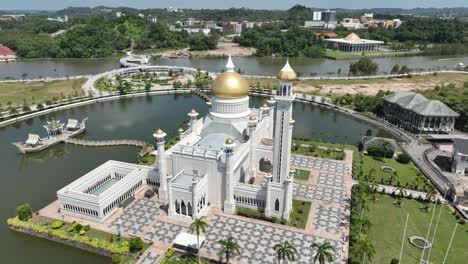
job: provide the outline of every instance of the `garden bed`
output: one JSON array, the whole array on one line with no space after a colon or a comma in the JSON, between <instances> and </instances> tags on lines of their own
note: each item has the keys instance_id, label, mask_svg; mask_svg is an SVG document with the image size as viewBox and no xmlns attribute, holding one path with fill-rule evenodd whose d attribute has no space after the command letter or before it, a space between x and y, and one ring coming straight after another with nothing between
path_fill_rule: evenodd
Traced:
<instances>
[{"instance_id":1,"label":"garden bed","mask_svg":"<svg viewBox=\"0 0 468 264\"><path fill-rule=\"evenodd\" d=\"M288 225L303 229L306 227L311 206L311 202L298 200L293 200L293 210L290 216L290 220Z\"/></svg>"}]
</instances>

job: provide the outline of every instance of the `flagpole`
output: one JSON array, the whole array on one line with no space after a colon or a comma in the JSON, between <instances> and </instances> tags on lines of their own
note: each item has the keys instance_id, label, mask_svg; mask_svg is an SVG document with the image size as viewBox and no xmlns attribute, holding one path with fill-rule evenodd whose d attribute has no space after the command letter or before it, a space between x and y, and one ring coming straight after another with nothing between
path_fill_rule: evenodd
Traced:
<instances>
[{"instance_id":1,"label":"flagpole","mask_svg":"<svg viewBox=\"0 0 468 264\"><path fill-rule=\"evenodd\" d=\"M438 217L434 231L431 242L431 247L429 249L428 256L426 262L427 263L431 263L429 262L430 260L431 253L433 246L434 242L436 233L438 228L438 226L440 219L443 207L443 204L441 203ZM444 200L446 199L447 189L444 194ZM436 201L437 203L437 200Z\"/></svg>"},{"instance_id":2,"label":"flagpole","mask_svg":"<svg viewBox=\"0 0 468 264\"><path fill-rule=\"evenodd\" d=\"M409 217L409 213L407 213L406 221L405 225L404 232L402 240L401 248L399 258L399 263L403 263L401 261L403 252L403 248L406 237L407 226Z\"/></svg>"},{"instance_id":3,"label":"flagpole","mask_svg":"<svg viewBox=\"0 0 468 264\"><path fill-rule=\"evenodd\" d=\"M421 261L423 261L425 250L427 245L426 244L428 241L428 239L430 232L432 226L433 220L435 213L437 205L437 203L435 203L434 206L433 213L431 217L430 225L429 225L427 233L425 239L424 244L425 242L425 246L423 248L422 254L420 259L420 263L424 263Z\"/></svg>"},{"instance_id":4,"label":"flagpole","mask_svg":"<svg viewBox=\"0 0 468 264\"><path fill-rule=\"evenodd\" d=\"M458 223L456 223L454 230L452 234L451 239L448 246L444 259L442 264L445 264L446 259L448 255L449 250L451 246L454 236L458 226Z\"/></svg>"}]
</instances>

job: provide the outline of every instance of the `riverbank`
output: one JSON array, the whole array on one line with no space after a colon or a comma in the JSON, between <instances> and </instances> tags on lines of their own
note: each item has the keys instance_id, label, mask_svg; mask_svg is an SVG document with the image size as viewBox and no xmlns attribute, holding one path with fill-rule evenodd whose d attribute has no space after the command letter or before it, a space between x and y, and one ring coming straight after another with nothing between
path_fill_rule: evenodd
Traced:
<instances>
[{"instance_id":1,"label":"riverbank","mask_svg":"<svg viewBox=\"0 0 468 264\"><path fill-rule=\"evenodd\" d=\"M256 52L256 48L241 47L239 44L230 42L219 42L216 49L212 50L196 51L191 51L187 48L183 49L176 49L162 50L156 54L164 58L179 57L184 57L180 54L187 54L191 58L196 58L200 59L205 58L221 58L229 56L238 57L246 57L253 56ZM144 54L144 51L138 51L137 54Z\"/></svg>"},{"instance_id":2,"label":"riverbank","mask_svg":"<svg viewBox=\"0 0 468 264\"><path fill-rule=\"evenodd\" d=\"M468 80L468 72L464 73L440 73L417 76L411 75L406 77L394 78L382 78L356 79L325 79L301 80L294 82L294 91L312 95L317 95L336 96L349 94L354 95L360 94L367 95L376 95L379 90L393 92L412 91L416 90L421 91L428 91L433 90L438 86L444 86L450 83L457 85L464 85ZM279 84L278 80L270 78L261 78L257 79L248 79L251 87L267 89L277 87Z\"/></svg>"},{"instance_id":3,"label":"riverbank","mask_svg":"<svg viewBox=\"0 0 468 264\"><path fill-rule=\"evenodd\" d=\"M373 52L342 52L334 50L328 49L327 49L323 57L325 58L337 60L344 59L357 59L366 57L375 58L397 57L414 56L420 55L421 53L420 51L398 52L393 51L389 50L385 50Z\"/></svg>"}]
</instances>

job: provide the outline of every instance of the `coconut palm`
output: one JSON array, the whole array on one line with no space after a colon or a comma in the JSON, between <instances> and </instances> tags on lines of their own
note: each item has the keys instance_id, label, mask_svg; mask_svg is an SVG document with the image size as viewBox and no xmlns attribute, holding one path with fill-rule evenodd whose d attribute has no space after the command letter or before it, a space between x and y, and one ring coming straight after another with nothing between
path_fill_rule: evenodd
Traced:
<instances>
[{"instance_id":1,"label":"coconut palm","mask_svg":"<svg viewBox=\"0 0 468 264\"><path fill-rule=\"evenodd\" d=\"M240 248L236 240L232 237L228 237L228 239L226 240L219 240L218 243L221 244L220 255L225 255L226 259L226 263L229 263L230 257L235 254L239 254L240 252Z\"/></svg>"},{"instance_id":2,"label":"coconut palm","mask_svg":"<svg viewBox=\"0 0 468 264\"><path fill-rule=\"evenodd\" d=\"M397 192L398 190L398 195L401 200L403 198L408 195L407 194L406 188L405 190L404 187L400 186L399 188L398 186Z\"/></svg>"},{"instance_id":3,"label":"coconut palm","mask_svg":"<svg viewBox=\"0 0 468 264\"><path fill-rule=\"evenodd\" d=\"M352 248L353 251L355 255L359 256L361 259L361 264L363 264L367 258L370 262L371 261L375 254L375 250L374 246L371 241L367 239L367 237L363 234L361 234L359 238L356 242Z\"/></svg>"},{"instance_id":4,"label":"coconut palm","mask_svg":"<svg viewBox=\"0 0 468 264\"><path fill-rule=\"evenodd\" d=\"M191 232L196 234L197 236L198 259L198 263L201 263L200 254L199 255L200 250L200 246L199 239L201 233L206 233L206 228L207 230L208 225L205 221L204 217L199 217L201 218L196 218L192 223L189 228Z\"/></svg>"},{"instance_id":5,"label":"coconut palm","mask_svg":"<svg viewBox=\"0 0 468 264\"><path fill-rule=\"evenodd\" d=\"M283 242L277 244L273 247L277 254L277 258L279 264L281 261L286 264L286 260L291 261L295 261L296 257L296 254L298 254L297 249L287 241L283 241Z\"/></svg>"},{"instance_id":6,"label":"coconut palm","mask_svg":"<svg viewBox=\"0 0 468 264\"><path fill-rule=\"evenodd\" d=\"M315 264L318 260L319 264L325 264L326 261L331 262L333 261L333 253L335 252L335 248L330 244L331 243L327 241L321 244L315 243L314 242L311 246L312 248L316 248L317 250L316 254L314 258L314 264Z\"/></svg>"}]
</instances>

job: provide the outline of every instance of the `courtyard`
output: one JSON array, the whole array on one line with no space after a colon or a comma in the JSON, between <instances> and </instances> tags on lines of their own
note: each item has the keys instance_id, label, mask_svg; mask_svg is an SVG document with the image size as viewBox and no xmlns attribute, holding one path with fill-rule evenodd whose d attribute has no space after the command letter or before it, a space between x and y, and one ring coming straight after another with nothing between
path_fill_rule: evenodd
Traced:
<instances>
[{"instance_id":1,"label":"courtyard","mask_svg":"<svg viewBox=\"0 0 468 264\"><path fill-rule=\"evenodd\" d=\"M309 215L306 222L297 227L272 223L240 216L226 214L217 209L211 209L206 218L208 226L205 236L206 240L201 250L201 256L218 261L220 248L219 240L232 236L240 246L240 253L232 258L233 263L277 263L276 256L273 246L287 239L298 251L296 263L312 263L315 252L311 247L312 243L322 243L328 240L335 249L333 263L344 263L348 253L348 242L346 238L349 233L349 209L348 194L352 184L350 162L340 161L293 155L291 159L291 165L304 171L309 171L313 174L318 176L313 182L309 181L294 184L294 198L297 204L304 202L308 209L303 212ZM156 197L150 198L142 197L146 187L136 195L136 199L102 224L93 224L93 227L126 237L136 236L153 243L151 247L143 254L138 263L158 263L172 245L175 238L180 232L189 232L190 218L185 220L167 216L166 212L161 209ZM67 220L76 220L87 225L87 220L73 219L67 215ZM41 212L53 212L55 208Z\"/></svg>"}]
</instances>

